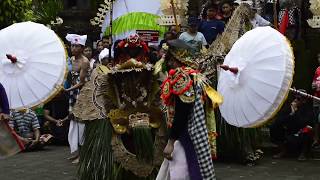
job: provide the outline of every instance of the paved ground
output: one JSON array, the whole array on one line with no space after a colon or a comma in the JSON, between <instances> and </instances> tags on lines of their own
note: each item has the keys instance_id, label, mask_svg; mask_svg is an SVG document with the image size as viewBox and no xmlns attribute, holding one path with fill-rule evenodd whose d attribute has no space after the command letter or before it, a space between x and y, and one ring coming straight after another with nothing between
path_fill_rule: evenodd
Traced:
<instances>
[{"instance_id":1,"label":"paved ground","mask_svg":"<svg viewBox=\"0 0 320 180\"><path fill-rule=\"evenodd\" d=\"M76 166L72 165L66 158L68 157L68 147L61 147L49 146L51 147L46 147L46 149L42 151L35 152L21 153L17 155L4 160L0 160L0 180L76 180L75 176L76 172Z\"/></svg>"},{"instance_id":2,"label":"paved ground","mask_svg":"<svg viewBox=\"0 0 320 180\"><path fill-rule=\"evenodd\" d=\"M68 155L68 147L60 147L50 146L44 151L28 153L22 153L8 159L0 161L0 180L76 180L76 166L72 165L66 158ZM215 163L216 172L219 180L235 180L239 179L252 180L320 180L320 159L309 160L305 162L298 162L294 159L273 160L269 157L265 157L260 163L260 164L254 167L248 167L236 164L224 163Z\"/></svg>"}]
</instances>

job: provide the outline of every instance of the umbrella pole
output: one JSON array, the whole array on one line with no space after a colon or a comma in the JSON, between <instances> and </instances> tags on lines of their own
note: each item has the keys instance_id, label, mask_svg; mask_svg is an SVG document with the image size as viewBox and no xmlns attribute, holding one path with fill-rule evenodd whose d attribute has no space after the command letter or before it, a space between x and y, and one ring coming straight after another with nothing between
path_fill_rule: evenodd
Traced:
<instances>
[{"instance_id":1,"label":"umbrella pole","mask_svg":"<svg viewBox=\"0 0 320 180\"><path fill-rule=\"evenodd\" d=\"M295 93L303 96L307 98L310 98L316 100L320 102L320 98L317 97L306 93L304 92L302 92L293 88L290 88L290 92L291 91Z\"/></svg>"},{"instance_id":2,"label":"umbrella pole","mask_svg":"<svg viewBox=\"0 0 320 180\"><path fill-rule=\"evenodd\" d=\"M110 25L110 31L109 29L110 33L109 31L110 35L110 40L109 55L109 60L111 59L112 55L111 56L113 41L113 33L112 35L113 29L113 0L110 0L110 23L109 21Z\"/></svg>"}]
</instances>

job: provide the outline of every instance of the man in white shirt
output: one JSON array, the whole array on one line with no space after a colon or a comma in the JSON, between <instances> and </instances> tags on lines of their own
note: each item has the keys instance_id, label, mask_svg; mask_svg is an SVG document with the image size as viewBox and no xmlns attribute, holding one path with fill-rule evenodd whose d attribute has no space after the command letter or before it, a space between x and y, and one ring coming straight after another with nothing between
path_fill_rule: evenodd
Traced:
<instances>
[{"instance_id":1,"label":"man in white shirt","mask_svg":"<svg viewBox=\"0 0 320 180\"><path fill-rule=\"evenodd\" d=\"M203 47L203 46L207 46L208 44L204 36L201 32L198 32L198 24L197 19L189 19L188 24L188 30L180 35L179 39L183 40L184 41L196 49L197 49L197 52L200 52Z\"/></svg>"}]
</instances>

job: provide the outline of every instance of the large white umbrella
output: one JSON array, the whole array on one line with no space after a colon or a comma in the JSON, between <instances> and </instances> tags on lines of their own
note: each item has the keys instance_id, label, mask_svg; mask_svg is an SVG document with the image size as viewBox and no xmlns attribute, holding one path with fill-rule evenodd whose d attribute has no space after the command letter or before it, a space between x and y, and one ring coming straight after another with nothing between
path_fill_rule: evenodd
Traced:
<instances>
[{"instance_id":1,"label":"large white umbrella","mask_svg":"<svg viewBox=\"0 0 320 180\"><path fill-rule=\"evenodd\" d=\"M63 43L55 33L44 25L31 22L23 22L14 24L0 31L0 81L6 90L11 110L12 109L16 109L29 108L45 102L49 98L58 93L65 77L66 67L66 55Z\"/></svg>"},{"instance_id":2,"label":"large white umbrella","mask_svg":"<svg viewBox=\"0 0 320 180\"><path fill-rule=\"evenodd\" d=\"M258 27L244 34L233 46L231 50L226 57L222 67L228 71L221 71L218 84L218 91L224 96L224 102L220 107L221 114L229 124L239 127L255 127L264 123L275 115L287 97L292 82L294 70L294 56L289 42L282 34L270 27Z\"/></svg>"}]
</instances>

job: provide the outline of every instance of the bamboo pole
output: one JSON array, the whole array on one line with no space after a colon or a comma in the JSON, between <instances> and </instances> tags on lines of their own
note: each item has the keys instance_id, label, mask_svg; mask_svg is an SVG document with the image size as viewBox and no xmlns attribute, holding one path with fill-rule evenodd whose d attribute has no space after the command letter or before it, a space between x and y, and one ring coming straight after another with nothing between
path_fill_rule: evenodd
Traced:
<instances>
[{"instance_id":1,"label":"bamboo pole","mask_svg":"<svg viewBox=\"0 0 320 180\"><path fill-rule=\"evenodd\" d=\"M170 1L172 8L173 14L176 27L177 31L180 32L180 28L178 23L176 9L175 10L174 0L172 0Z\"/></svg>"},{"instance_id":2,"label":"bamboo pole","mask_svg":"<svg viewBox=\"0 0 320 180\"><path fill-rule=\"evenodd\" d=\"M109 32L110 30L109 34L110 32L110 39L109 54L109 60L110 60L112 56L111 52L112 53L113 37L113 33L112 35L113 29L113 0L110 0L110 20L109 24L110 22L110 27Z\"/></svg>"},{"instance_id":3,"label":"bamboo pole","mask_svg":"<svg viewBox=\"0 0 320 180\"><path fill-rule=\"evenodd\" d=\"M277 30L279 30L278 25L278 21L277 6L277 0L274 0L273 7L273 14L274 24L274 28Z\"/></svg>"},{"instance_id":4,"label":"bamboo pole","mask_svg":"<svg viewBox=\"0 0 320 180\"><path fill-rule=\"evenodd\" d=\"M294 88L290 88L290 92L291 91L295 93L305 97L308 98L316 100L320 102L320 98L317 97L306 93L295 89Z\"/></svg>"}]
</instances>

